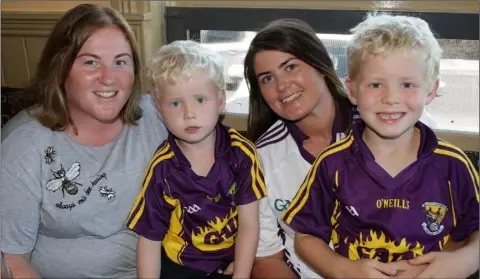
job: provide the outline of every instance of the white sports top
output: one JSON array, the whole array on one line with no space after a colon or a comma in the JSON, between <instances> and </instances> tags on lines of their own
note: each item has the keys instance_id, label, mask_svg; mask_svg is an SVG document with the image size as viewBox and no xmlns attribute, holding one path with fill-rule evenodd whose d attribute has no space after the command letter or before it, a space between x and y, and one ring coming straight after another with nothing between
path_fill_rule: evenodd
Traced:
<instances>
[{"instance_id":1,"label":"white sports top","mask_svg":"<svg viewBox=\"0 0 480 279\"><path fill-rule=\"evenodd\" d=\"M278 120L257 140L256 145L263 166L268 196L260 201L260 237L256 257L262 257L272 255L285 249L286 263L297 276L303 278L322 278L314 271L298 257L294 250L294 231L283 222L280 217L299 189L315 159L310 153L303 148L303 141L308 138L295 124L282 120ZM344 132L346 128L342 126L336 117L332 133L332 143L345 137Z\"/></svg>"}]
</instances>

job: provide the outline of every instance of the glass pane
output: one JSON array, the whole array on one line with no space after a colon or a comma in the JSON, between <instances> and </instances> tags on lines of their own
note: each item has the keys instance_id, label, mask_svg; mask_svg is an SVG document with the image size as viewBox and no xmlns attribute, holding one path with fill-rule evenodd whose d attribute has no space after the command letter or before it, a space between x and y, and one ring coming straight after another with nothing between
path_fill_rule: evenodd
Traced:
<instances>
[{"instance_id":1,"label":"glass pane","mask_svg":"<svg viewBox=\"0 0 480 279\"><path fill-rule=\"evenodd\" d=\"M479 41L445 40L439 40L444 52L440 67L440 78L441 84L438 93L438 97L426 107L426 115L430 114L434 122L434 128L442 130L463 131L461 132L479 133L479 48Z\"/></svg>"},{"instance_id":2,"label":"glass pane","mask_svg":"<svg viewBox=\"0 0 480 279\"><path fill-rule=\"evenodd\" d=\"M444 52L440 67L440 75L441 83L438 93L438 97L430 104L426 108L421 120L435 129L458 131L479 134L479 118L479 40L472 41L460 40L439 40ZM256 33L248 31L244 32L238 31L202 30L200 34L200 41L207 47L222 54L226 58L227 68L227 101L226 112L234 114L248 114L248 90L243 75L243 61L251 41ZM350 36L337 34L317 34L324 44L332 58L338 75L343 81L347 74L346 45Z\"/></svg>"},{"instance_id":3,"label":"glass pane","mask_svg":"<svg viewBox=\"0 0 480 279\"><path fill-rule=\"evenodd\" d=\"M225 109L227 113L242 114L248 114L248 89L247 89L243 73L243 61L249 46L256 33L256 32L229 31L213 30L202 30L200 33L200 42L205 46L221 54L225 59L227 67L227 77L226 81L227 93L227 104Z\"/></svg>"}]
</instances>

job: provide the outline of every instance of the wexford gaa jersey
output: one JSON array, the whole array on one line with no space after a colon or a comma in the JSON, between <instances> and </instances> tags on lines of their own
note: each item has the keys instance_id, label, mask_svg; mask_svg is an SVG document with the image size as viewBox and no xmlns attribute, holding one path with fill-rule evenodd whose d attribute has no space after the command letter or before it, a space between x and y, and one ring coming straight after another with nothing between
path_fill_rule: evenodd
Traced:
<instances>
[{"instance_id":1,"label":"wexford gaa jersey","mask_svg":"<svg viewBox=\"0 0 480 279\"><path fill-rule=\"evenodd\" d=\"M393 178L378 164L362 139L364 125L360 120L347 137L324 150L316 160L299 191L282 217L292 228L299 232L316 236L322 239L327 243L332 242L336 251L340 254L352 260L363 259L377 259L383 262L387 262L410 259L429 252L442 250L444 245L451 239L456 242L462 241L479 228L479 175L466 155L458 148L446 142L437 139L433 131L421 122L417 123L415 128L422 136L417 160Z\"/></svg>"}]
</instances>

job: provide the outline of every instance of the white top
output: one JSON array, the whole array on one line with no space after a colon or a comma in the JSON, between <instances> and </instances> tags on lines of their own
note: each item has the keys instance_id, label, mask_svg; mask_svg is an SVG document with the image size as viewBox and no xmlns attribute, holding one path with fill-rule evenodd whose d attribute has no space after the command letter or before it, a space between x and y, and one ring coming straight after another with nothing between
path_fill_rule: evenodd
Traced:
<instances>
[{"instance_id":1,"label":"white top","mask_svg":"<svg viewBox=\"0 0 480 279\"><path fill-rule=\"evenodd\" d=\"M256 257L262 257L272 255L284 250L287 264L296 275L302 278L322 278L297 256L294 250L294 231L281 220L281 216L297 192L304 180L315 158L304 149L302 145L303 140L307 138L294 124L284 121L278 120L257 140L256 145L263 166L268 196L260 201L260 236ZM338 126L334 124L332 143L346 136Z\"/></svg>"}]
</instances>

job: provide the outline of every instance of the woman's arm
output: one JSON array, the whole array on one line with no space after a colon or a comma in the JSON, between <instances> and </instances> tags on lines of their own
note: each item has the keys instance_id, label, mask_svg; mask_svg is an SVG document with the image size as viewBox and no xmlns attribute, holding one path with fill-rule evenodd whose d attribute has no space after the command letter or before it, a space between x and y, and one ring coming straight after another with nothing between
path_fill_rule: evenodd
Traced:
<instances>
[{"instance_id":1,"label":"woman's arm","mask_svg":"<svg viewBox=\"0 0 480 279\"><path fill-rule=\"evenodd\" d=\"M270 197L267 197L260 200L259 217L260 224L259 241L257 249L257 253L252 272L252 278L266 279L269 278L295 278L294 274L287 265L284 258L284 248L282 244L282 240L279 234L279 229L278 220L269 204Z\"/></svg>"},{"instance_id":2,"label":"woman's arm","mask_svg":"<svg viewBox=\"0 0 480 279\"><path fill-rule=\"evenodd\" d=\"M233 275L233 278L250 278L252 268L258 243L259 231L259 201L255 201L248 204L238 206L238 211L239 221L238 232L235 245L235 263Z\"/></svg>"},{"instance_id":3,"label":"woman's arm","mask_svg":"<svg viewBox=\"0 0 480 279\"><path fill-rule=\"evenodd\" d=\"M295 235L294 242L295 250L302 259L324 276L328 278L339 278L343 277L341 273L339 273L341 269L346 269L348 264L348 259L341 256L334 251L321 239L313 236L296 232ZM345 267L340 269L339 266Z\"/></svg>"},{"instance_id":4,"label":"woman's arm","mask_svg":"<svg viewBox=\"0 0 480 279\"><path fill-rule=\"evenodd\" d=\"M25 254L4 254L7 265L13 278L41 278L37 271L32 267L30 263L31 253Z\"/></svg>"},{"instance_id":5,"label":"woman's arm","mask_svg":"<svg viewBox=\"0 0 480 279\"><path fill-rule=\"evenodd\" d=\"M478 230L468 237L464 243L459 243L457 247L458 249L453 252L465 265L465 269L466 273L470 275L475 273L479 269L480 265L480 254L479 250L480 240L480 235ZM453 249L456 247L452 245L449 249ZM463 244L463 247L460 246Z\"/></svg>"},{"instance_id":6,"label":"woman's arm","mask_svg":"<svg viewBox=\"0 0 480 279\"><path fill-rule=\"evenodd\" d=\"M42 157L38 156L36 149L32 144L25 141L25 137L16 137L12 136L3 140L1 145L2 163L1 174L2 192L0 196L0 204L2 205L1 228L0 236L1 238L1 248L10 271L13 278L40 278L40 275L30 263L32 253L38 240L37 240L40 223L40 213L43 196L40 179L41 175L40 167L42 163Z\"/></svg>"},{"instance_id":7,"label":"woman's arm","mask_svg":"<svg viewBox=\"0 0 480 279\"><path fill-rule=\"evenodd\" d=\"M284 251L279 252L269 256L261 257L257 257L255 260L252 272L252 278L284 278L295 279L296 277L294 273L290 269L286 263L284 259Z\"/></svg>"},{"instance_id":8,"label":"woman's arm","mask_svg":"<svg viewBox=\"0 0 480 279\"><path fill-rule=\"evenodd\" d=\"M137 245L137 270L138 278L160 278L161 256L161 241L153 241L141 236L140 235Z\"/></svg>"}]
</instances>

